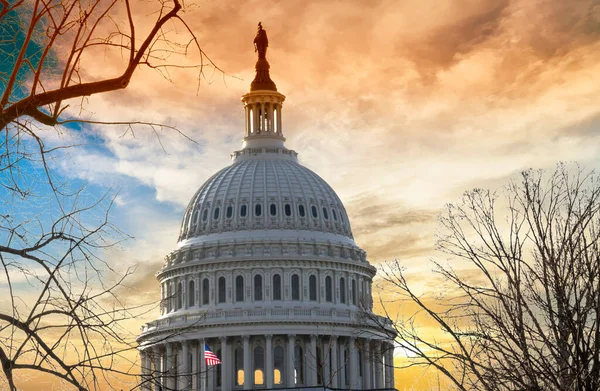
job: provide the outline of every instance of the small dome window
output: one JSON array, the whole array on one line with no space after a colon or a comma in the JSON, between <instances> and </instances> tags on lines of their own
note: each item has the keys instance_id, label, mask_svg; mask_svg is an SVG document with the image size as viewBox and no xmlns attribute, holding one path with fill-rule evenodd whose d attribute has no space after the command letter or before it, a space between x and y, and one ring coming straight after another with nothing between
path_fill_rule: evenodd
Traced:
<instances>
[{"instance_id":1,"label":"small dome window","mask_svg":"<svg viewBox=\"0 0 600 391\"><path fill-rule=\"evenodd\" d=\"M291 208L290 204L285 204L284 209L285 216L291 216Z\"/></svg>"},{"instance_id":2,"label":"small dome window","mask_svg":"<svg viewBox=\"0 0 600 391\"><path fill-rule=\"evenodd\" d=\"M202 220L205 221L208 219L208 209L205 209L203 213L203 215Z\"/></svg>"},{"instance_id":3,"label":"small dome window","mask_svg":"<svg viewBox=\"0 0 600 391\"><path fill-rule=\"evenodd\" d=\"M242 205L240 208L240 213L241 217L246 217L247 213L247 205Z\"/></svg>"},{"instance_id":4,"label":"small dome window","mask_svg":"<svg viewBox=\"0 0 600 391\"><path fill-rule=\"evenodd\" d=\"M332 215L334 220L336 221L338 220L336 210L334 209L332 209Z\"/></svg>"},{"instance_id":5,"label":"small dome window","mask_svg":"<svg viewBox=\"0 0 600 391\"><path fill-rule=\"evenodd\" d=\"M305 217L306 213L305 214L305 209L304 205L300 204L298 208L299 216L301 217Z\"/></svg>"},{"instance_id":6,"label":"small dome window","mask_svg":"<svg viewBox=\"0 0 600 391\"><path fill-rule=\"evenodd\" d=\"M270 215L272 216L276 216L277 210L277 209L275 204L271 204L270 207Z\"/></svg>"},{"instance_id":7,"label":"small dome window","mask_svg":"<svg viewBox=\"0 0 600 391\"><path fill-rule=\"evenodd\" d=\"M312 214L313 217L316 218L318 217L318 214L316 206L313 205L311 208Z\"/></svg>"},{"instance_id":8,"label":"small dome window","mask_svg":"<svg viewBox=\"0 0 600 391\"><path fill-rule=\"evenodd\" d=\"M198 210L195 210L193 214L192 220L192 224L195 224L197 222L198 216Z\"/></svg>"},{"instance_id":9,"label":"small dome window","mask_svg":"<svg viewBox=\"0 0 600 391\"><path fill-rule=\"evenodd\" d=\"M219 218L220 211L220 207L219 209L218 207L214 210L213 219L215 219L215 220Z\"/></svg>"},{"instance_id":10,"label":"small dome window","mask_svg":"<svg viewBox=\"0 0 600 391\"><path fill-rule=\"evenodd\" d=\"M233 206L229 205L231 206L228 206L226 210L226 214L227 218L231 218L233 214Z\"/></svg>"},{"instance_id":11,"label":"small dome window","mask_svg":"<svg viewBox=\"0 0 600 391\"><path fill-rule=\"evenodd\" d=\"M255 216L261 216L262 214L262 205L260 204L256 204L255 207Z\"/></svg>"},{"instance_id":12,"label":"small dome window","mask_svg":"<svg viewBox=\"0 0 600 391\"><path fill-rule=\"evenodd\" d=\"M326 220L330 219L329 218L328 212L326 208L327 207L323 207L323 215Z\"/></svg>"}]
</instances>

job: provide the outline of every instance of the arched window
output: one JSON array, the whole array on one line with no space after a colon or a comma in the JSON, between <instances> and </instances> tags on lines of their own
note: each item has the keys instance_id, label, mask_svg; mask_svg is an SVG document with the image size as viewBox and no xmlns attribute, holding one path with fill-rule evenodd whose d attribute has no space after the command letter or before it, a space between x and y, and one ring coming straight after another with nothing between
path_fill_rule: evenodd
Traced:
<instances>
[{"instance_id":1,"label":"arched window","mask_svg":"<svg viewBox=\"0 0 600 391\"><path fill-rule=\"evenodd\" d=\"M325 279L325 289L326 301L328 302L332 302L332 278L329 276L328 275Z\"/></svg>"},{"instance_id":2,"label":"arched window","mask_svg":"<svg viewBox=\"0 0 600 391\"><path fill-rule=\"evenodd\" d=\"M300 217L305 217L306 214L304 205L300 204L298 207L298 212Z\"/></svg>"},{"instance_id":3,"label":"arched window","mask_svg":"<svg viewBox=\"0 0 600 391\"><path fill-rule=\"evenodd\" d=\"M351 294L352 300L352 304L355 305L357 304L357 291L356 293L357 287L356 280L354 279L352 279L351 286L352 291Z\"/></svg>"},{"instance_id":4,"label":"arched window","mask_svg":"<svg viewBox=\"0 0 600 391\"><path fill-rule=\"evenodd\" d=\"M317 279L315 275L311 275L309 278L309 298L312 302L317 300Z\"/></svg>"},{"instance_id":5,"label":"arched window","mask_svg":"<svg viewBox=\"0 0 600 391\"><path fill-rule=\"evenodd\" d=\"M198 210L195 210L192 217L192 224L196 224L197 223L198 215Z\"/></svg>"},{"instance_id":6,"label":"arched window","mask_svg":"<svg viewBox=\"0 0 600 391\"><path fill-rule=\"evenodd\" d=\"M239 347L235 349L234 353L235 375L236 385L240 386L244 385L244 380L243 357L243 351L242 347Z\"/></svg>"},{"instance_id":7,"label":"arched window","mask_svg":"<svg viewBox=\"0 0 600 391\"><path fill-rule=\"evenodd\" d=\"M240 208L240 216L242 217L246 217L247 213L247 205L242 205Z\"/></svg>"},{"instance_id":8,"label":"arched window","mask_svg":"<svg viewBox=\"0 0 600 391\"><path fill-rule=\"evenodd\" d=\"M260 204L256 204L255 207L255 216L259 217L260 216L262 215L262 205Z\"/></svg>"},{"instance_id":9,"label":"arched window","mask_svg":"<svg viewBox=\"0 0 600 391\"><path fill-rule=\"evenodd\" d=\"M301 346L295 345L294 351L294 355L295 385L304 384L304 363L303 350Z\"/></svg>"},{"instance_id":10,"label":"arched window","mask_svg":"<svg viewBox=\"0 0 600 391\"><path fill-rule=\"evenodd\" d=\"M181 281L179 284L178 282L177 295L176 310L178 310L182 308L183 306L183 287Z\"/></svg>"},{"instance_id":11,"label":"arched window","mask_svg":"<svg viewBox=\"0 0 600 391\"><path fill-rule=\"evenodd\" d=\"M260 346L254 347L254 355L253 359L254 367L254 385L264 385L264 349Z\"/></svg>"},{"instance_id":12,"label":"arched window","mask_svg":"<svg viewBox=\"0 0 600 391\"><path fill-rule=\"evenodd\" d=\"M218 302L221 303L225 303L226 301L226 278L222 276L218 280Z\"/></svg>"},{"instance_id":13,"label":"arched window","mask_svg":"<svg viewBox=\"0 0 600 391\"><path fill-rule=\"evenodd\" d=\"M215 220L219 218L220 208L217 207L214 211L213 218Z\"/></svg>"},{"instance_id":14,"label":"arched window","mask_svg":"<svg viewBox=\"0 0 600 391\"><path fill-rule=\"evenodd\" d=\"M323 207L322 209L324 218L327 220L329 219L328 212L326 207Z\"/></svg>"},{"instance_id":15,"label":"arched window","mask_svg":"<svg viewBox=\"0 0 600 391\"><path fill-rule=\"evenodd\" d=\"M300 286L299 277L297 274L293 274L291 278L292 296L292 300L300 300Z\"/></svg>"},{"instance_id":16,"label":"arched window","mask_svg":"<svg viewBox=\"0 0 600 391\"><path fill-rule=\"evenodd\" d=\"M270 215L272 216L276 216L277 209L275 204L271 204L270 207Z\"/></svg>"},{"instance_id":17,"label":"arched window","mask_svg":"<svg viewBox=\"0 0 600 391\"><path fill-rule=\"evenodd\" d=\"M314 206L311 206L311 210L313 218L317 218L318 216L318 214L316 206L312 205Z\"/></svg>"},{"instance_id":18,"label":"arched window","mask_svg":"<svg viewBox=\"0 0 600 391\"><path fill-rule=\"evenodd\" d=\"M257 301L262 301L263 299L263 291L262 276L258 274L254 276L254 300Z\"/></svg>"},{"instance_id":19,"label":"arched window","mask_svg":"<svg viewBox=\"0 0 600 391\"><path fill-rule=\"evenodd\" d=\"M226 210L226 217L228 218L232 218L233 214L233 206L229 205Z\"/></svg>"},{"instance_id":20,"label":"arched window","mask_svg":"<svg viewBox=\"0 0 600 391\"><path fill-rule=\"evenodd\" d=\"M336 221L338 220L336 210L334 209L332 209L332 215L334 220Z\"/></svg>"},{"instance_id":21,"label":"arched window","mask_svg":"<svg viewBox=\"0 0 600 391\"><path fill-rule=\"evenodd\" d=\"M190 307L195 305L195 285L193 280L190 280L188 286L188 301L187 306Z\"/></svg>"},{"instance_id":22,"label":"arched window","mask_svg":"<svg viewBox=\"0 0 600 391\"><path fill-rule=\"evenodd\" d=\"M235 283L236 293L235 291L236 302L243 302L244 300L244 280L243 276L239 275L238 275L235 280L236 284Z\"/></svg>"},{"instance_id":23,"label":"arched window","mask_svg":"<svg viewBox=\"0 0 600 391\"><path fill-rule=\"evenodd\" d=\"M273 274L273 288L272 286L273 294L273 300L282 300L281 293L282 292L281 287L281 277L279 274L275 274L274 276Z\"/></svg>"},{"instance_id":24,"label":"arched window","mask_svg":"<svg viewBox=\"0 0 600 391\"><path fill-rule=\"evenodd\" d=\"M206 209L203 211L203 215L202 219L203 221L207 221L208 217L208 209Z\"/></svg>"},{"instance_id":25,"label":"arched window","mask_svg":"<svg viewBox=\"0 0 600 391\"><path fill-rule=\"evenodd\" d=\"M291 217L291 208L290 204L285 204L284 209L285 216L289 217L290 215Z\"/></svg>"},{"instance_id":26,"label":"arched window","mask_svg":"<svg viewBox=\"0 0 600 391\"><path fill-rule=\"evenodd\" d=\"M273 376L274 384L280 385L284 383L284 378L285 373L284 368L284 350L282 346L275 346L273 353L273 364L274 372Z\"/></svg>"},{"instance_id":27,"label":"arched window","mask_svg":"<svg viewBox=\"0 0 600 391\"><path fill-rule=\"evenodd\" d=\"M342 303L346 303L346 287L345 280L342 276L342 278L340 278L339 286L340 290L340 302Z\"/></svg>"},{"instance_id":28,"label":"arched window","mask_svg":"<svg viewBox=\"0 0 600 391\"><path fill-rule=\"evenodd\" d=\"M203 280L202 293L202 301L203 305L205 305L209 304L209 280L210 279L206 278Z\"/></svg>"}]
</instances>

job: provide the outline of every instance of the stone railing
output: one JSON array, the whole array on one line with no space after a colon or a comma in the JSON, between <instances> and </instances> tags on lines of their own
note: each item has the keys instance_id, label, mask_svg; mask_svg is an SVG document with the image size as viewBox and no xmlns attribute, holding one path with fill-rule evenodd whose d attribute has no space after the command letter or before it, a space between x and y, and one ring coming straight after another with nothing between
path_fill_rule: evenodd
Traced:
<instances>
[{"instance_id":1,"label":"stone railing","mask_svg":"<svg viewBox=\"0 0 600 391\"><path fill-rule=\"evenodd\" d=\"M361 313L351 310L329 309L285 308L259 309L245 309L211 310L203 311L193 314L185 314L166 318L144 324L141 328L142 333L165 329L189 327L204 325L216 325L226 323L244 323L254 321L288 321L343 322L359 324L363 326L390 327L392 323L388 318L375 315L366 316Z\"/></svg>"}]
</instances>

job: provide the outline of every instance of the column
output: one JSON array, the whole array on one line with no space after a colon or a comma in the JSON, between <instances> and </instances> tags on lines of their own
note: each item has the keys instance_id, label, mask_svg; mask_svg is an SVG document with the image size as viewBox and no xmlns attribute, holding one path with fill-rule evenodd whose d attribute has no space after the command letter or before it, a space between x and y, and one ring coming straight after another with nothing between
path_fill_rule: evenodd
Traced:
<instances>
[{"instance_id":1,"label":"column","mask_svg":"<svg viewBox=\"0 0 600 391\"><path fill-rule=\"evenodd\" d=\"M148 356L147 352L143 350L139 350L140 357L141 377L141 390L149 390L149 377L150 369L148 366L148 359L147 361Z\"/></svg>"},{"instance_id":2,"label":"column","mask_svg":"<svg viewBox=\"0 0 600 391\"><path fill-rule=\"evenodd\" d=\"M381 341L377 341L375 344L374 354L375 374L375 380L374 382L375 388L380 389L383 387L383 383L382 362L382 352Z\"/></svg>"},{"instance_id":3,"label":"column","mask_svg":"<svg viewBox=\"0 0 600 391\"><path fill-rule=\"evenodd\" d=\"M175 389L175 380L173 364L173 344L167 341L166 346L166 366L165 370L166 382L166 387L169 389Z\"/></svg>"},{"instance_id":4,"label":"column","mask_svg":"<svg viewBox=\"0 0 600 391\"><path fill-rule=\"evenodd\" d=\"M274 370L273 365L272 339L272 335L265 335L265 371L266 385L267 389L273 389L273 374Z\"/></svg>"},{"instance_id":5,"label":"column","mask_svg":"<svg viewBox=\"0 0 600 391\"><path fill-rule=\"evenodd\" d=\"M327 344L323 343L323 353L322 358L324 363L323 370L323 386L327 387L331 385L331 371L330 362L331 356L330 343L328 340Z\"/></svg>"},{"instance_id":6,"label":"column","mask_svg":"<svg viewBox=\"0 0 600 391\"><path fill-rule=\"evenodd\" d=\"M204 391L206 388L206 381L207 369L205 357L205 339L201 337L198 341L198 351L196 355L198 357L198 364L196 367L199 372L197 378L197 384L196 388L200 391Z\"/></svg>"},{"instance_id":7,"label":"column","mask_svg":"<svg viewBox=\"0 0 600 391\"><path fill-rule=\"evenodd\" d=\"M166 305L164 301L165 297L165 292L164 283L161 283L160 286L160 290L161 306L160 311L161 315L167 314L166 313Z\"/></svg>"},{"instance_id":8,"label":"column","mask_svg":"<svg viewBox=\"0 0 600 391\"><path fill-rule=\"evenodd\" d=\"M199 357L199 346L197 342L189 341L190 347L190 362L189 366L190 370L188 376L188 383L191 390L198 390L200 387L199 375L200 375L198 359Z\"/></svg>"},{"instance_id":9,"label":"column","mask_svg":"<svg viewBox=\"0 0 600 391\"><path fill-rule=\"evenodd\" d=\"M385 369L385 388L394 388L394 380L393 382L394 374L394 369L393 356L394 344L386 344L386 348L385 355L386 358L385 363L386 364Z\"/></svg>"},{"instance_id":10,"label":"column","mask_svg":"<svg viewBox=\"0 0 600 391\"><path fill-rule=\"evenodd\" d=\"M339 372L340 388L349 388L349 384L347 384L346 379L346 372L348 364L348 357L346 354L346 341L344 340L343 342L338 344L338 350Z\"/></svg>"},{"instance_id":11,"label":"column","mask_svg":"<svg viewBox=\"0 0 600 391\"><path fill-rule=\"evenodd\" d=\"M370 346L370 342L367 338L363 342L363 364L362 362L363 368L363 389L372 389L371 380L371 367Z\"/></svg>"},{"instance_id":12,"label":"column","mask_svg":"<svg viewBox=\"0 0 600 391\"><path fill-rule=\"evenodd\" d=\"M268 125L269 131L274 133L275 132L274 115L274 111L273 102L270 102L268 108Z\"/></svg>"},{"instance_id":13,"label":"column","mask_svg":"<svg viewBox=\"0 0 600 391\"><path fill-rule=\"evenodd\" d=\"M259 124L259 103L255 103L252 105L253 115L253 124L254 134L256 134L260 133Z\"/></svg>"},{"instance_id":14,"label":"column","mask_svg":"<svg viewBox=\"0 0 600 391\"><path fill-rule=\"evenodd\" d=\"M190 389L189 380L189 341L185 340L181 342L182 350L182 355L181 366L178 372L178 385L179 383L178 389Z\"/></svg>"},{"instance_id":15,"label":"column","mask_svg":"<svg viewBox=\"0 0 600 391\"><path fill-rule=\"evenodd\" d=\"M331 388L338 388L339 371L338 358L338 351L337 336L332 336L330 340L331 358Z\"/></svg>"},{"instance_id":16,"label":"column","mask_svg":"<svg viewBox=\"0 0 600 391\"><path fill-rule=\"evenodd\" d=\"M227 337L220 337L221 345L221 356L222 354L221 361L222 361L221 368L221 390L227 390L231 389L230 383L229 379L227 375L230 371L230 361L227 346ZM211 388L212 391L214 389L214 385Z\"/></svg>"},{"instance_id":17,"label":"column","mask_svg":"<svg viewBox=\"0 0 600 391\"><path fill-rule=\"evenodd\" d=\"M188 291L187 293L188 286L188 282L187 278L182 278L180 281L182 285L181 284L182 288L180 294L181 295L181 299L182 309L187 309L189 305L188 300Z\"/></svg>"},{"instance_id":18,"label":"column","mask_svg":"<svg viewBox=\"0 0 600 391\"><path fill-rule=\"evenodd\" d=\"M244 108L245 110L245 122L246 136L249 136L250 134L250 118L249 109L250 111L248 104L246 104Z\"/></svg>"},{"instance_id":19,"label":"column","mask_svg":"<svg viewBox=\"0 0 600 391\"><path fill-rule=\"evenodd\" d=\"M295 379L294 356L295 334L290 334L288 337L287 358L288 356L287 365L287 370L286 372L288 376L287 383L287 388L291 388L295 387Z\"/></svg>"},{"instance_id":20,"label":"column","mask_svg":"<svg viewBox=\"0 0 600 391\"><path fill-rule=\"evenodd\" d=\"M281 102L279 105L278 103L277 114L277 132L280 134L282 134L282 116L281 111L282 107Z\"/></svg>"},{"instance_id":21,"label":"column","mask_svg":"<svg viewBox=\"0 0 600 391\"><path fill-rule=\"evenodd\" d=\"M176 287L175 282L171 281L170 282L171 290L171 295L169 299L170 305L170 312L174 311L176 307Z\"/></svg>"},{"instance_id":22,"label":"column","mask_svg":"<svg viewBox=\"0 0 600 391\"><path fill-rule=\"evenodd\" d=\"M358 358L358 351L356 345L356 339L352 336L349 341L349 350L350 358L349 356L350 366L349 364L351 388L354 389L360 389L360 373L359 366L360 364Z\"/></svg>"},{"instance_id":23,"label":"column","mask_svg":"<svg viewBox=\"0 0 600 391\"><path fill-rule=\"evenodd\" d=\"M196 276L194 279L194 284L195 290L194 294L195 304L196 307L200 307L201 306L200 297L200 290L201 288L200 283L200 279L198 275L196 275ZM200 219L200 217L197 218Z\"/></svg>"},{"instance_id":24,"label":"column","mask_svg":"<svg viewBox=\"0 0 600 391\"><path fill-rule=\"evenodd\" d=\"M247 334L243 338L243 352L244 381L244 390L250 390L253 386L253 381L251 361L251 351L249 342L250 338Z\"/></svg>"},{"instance_id":25,"label":"column","mask_svg":"<svg viewBox=\"0 0 600 391\"><path fill-rule=\"evenodd\" d=\"M162 371L160 367L161 356L161 352L159 347L156 346L152 348L152 352L154 353L154 389L157 391L161 389L162 385L161 381L160 381Z\"/></svg>"},{"instance_id":26,"label":"column","mask_svg":"<svg viewBox=\"0 0 600 391\"><path fill-rule=\"evenodd\" d=\"M317 386L317 368L318 364L317 359L317 351L316 347L317 335L310 335L310 342L308 356L307 374L307 380L308 386Z\"/></svg>"},{"instance_id":27,"label":"column","mask_svg":"<svg viewBox=\"0 0 600 391\"><path fill-rule=\"evenodd\" d=\"M266 112L265 106L265 102L261 102L260 105L260 111L262 115L261 114L260 123L260 128L261 132L263 132L267 130L265 126L265 123L268 121L265 121L267 115Z\"/></svg>"}]
</instances>

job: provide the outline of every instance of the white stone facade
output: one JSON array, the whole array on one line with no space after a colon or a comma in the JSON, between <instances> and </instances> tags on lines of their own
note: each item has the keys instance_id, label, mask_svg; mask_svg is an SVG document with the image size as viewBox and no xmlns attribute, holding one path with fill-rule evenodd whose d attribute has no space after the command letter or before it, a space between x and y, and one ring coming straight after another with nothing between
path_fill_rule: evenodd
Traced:
<instances>
[{"instance_id":1,"label":"white stone facade","mask_svg":"<svg viewBox=\"0 0 600 391\"><path fill-rule=\"evenodd\" d=\"M297 161L297 153L285 147L282 129L282 105L285 97L277 92L260 90L244 95L246 126L243 148L232 155L233 164L214 174L194 195L184 215L177 249L167 256L165 266L156 274L161 288L161 316L155 321L144 325L139 338L143 378L142 388L146 390L197 390L218 391L317 387L361 390L394 388L392 331L389 320L372 314L371 284L377 270L368 263L365 252L354 243L347 213L338 196L325 181ZM203 355L205 342L222 361L221 365L206 367Z\"/></svg>"}]
</instances>

